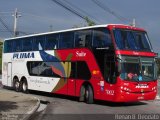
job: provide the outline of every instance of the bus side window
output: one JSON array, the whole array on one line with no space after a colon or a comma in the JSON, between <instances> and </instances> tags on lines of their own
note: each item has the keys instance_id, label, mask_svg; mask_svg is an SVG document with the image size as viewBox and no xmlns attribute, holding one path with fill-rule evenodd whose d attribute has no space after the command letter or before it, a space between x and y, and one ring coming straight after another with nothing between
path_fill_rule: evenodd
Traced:
<instances>
[{"instance_id":1,"label":"bus side window","mask_svg":"<svg viewBox=\"0 0 160 120\"><path fill-rule=\"evenodd\" d=\"M20 52L22 49L22 39L17 39L19 40L14 40L13 43L13 52Z\"/></svg>"},{"instance_id":2,"label":"bus side window","mask_svg":"<svg viewBox=\"0 0 160 120\"><path fill-rule=\"evenodd\" d=\"M41 62L41 64L39 68L39 76L50 77L54 77L58 78L63 77L59 75L52 70L52 65L54 64L58 64L58 62Z\"/></svg>"},{"instance_id":3,"label":"bus side window","mask_svg":"<svg viewBox=\"0 0 160 120\"><path fill-rule=\"evenodd\" d=\"M87 62L82 61L79 61L75 62L71 62L71 70L69 76L69 78L74 79L78 79L89 80L91 78L91 74L89 69L86 63Z\"/></svg>"},{"instance_id":4,"label":"bus side window","mask_svg":"<svg viewBox=\"0 0 160 120\"><path fill-rule=\"evenodd\" d=\"M4 53L14 52L12 51L13 45L13 41L12 40L8 40L4 42Z\"/></svg>"},{"instance_id":5,"label":"bus side window","mask_svg":"<svg viewBox=\"0 0 160 120\"><path fill-rule=\"evenodd\" d=\"M27 62L27 68L30 75L35 76L39 75L39 70L40 62L36 62L32 61L34 62Z\"/></svg>"},{"instance_id":6,"label":"bus side window","mask_svg":"<svg viewBox=\"0 0 160 120\"><path fill-rule=\"evenodd\" d=\"M76 77L76 62L71 62L71 69L70 73L68 77L72 79L75 79Z\"/></svg>"},{"instance_id":7,"label":"bus side window","mask_svg":"<svg viewBox=\"0 0 160 120\"><path fill-rule=\"evenodd\" d=\"M105 47L112 47L112 43L111 36L109 32L109 30L105 29L95 29L93 32L94 36L93 34L93 47L97 48L96 47L102 48Z\"/></svg>"},{"instance_id":8,"label":"bus side window","mask_svg":"<svg viewBox=\"0 0 160 120\"><path fill-rule=\"evenodd\" d=\"M62 49L65 48L73 48L74 46L74 32L64 32L66 33L61 33L60 35L59 46L60 50L62 47Z\"/></svg>"},{"instance_id":9,"label":"bus side window","mask_svg":"<svg viewBox=\"0 0 160 120\"><path fill-rule=\"evenodd\" d=\"M79 41L79 47L85 47L85 35L80 36L78 39L79 39L78 43Z\"/></svg>"},{"instance_id":10,"label":"bus side window","mask_svg":"<svg viewBox=\"0 0 160 120\"><path fill-rule=\"evenodd\" d=\"M92 42L91 30L86 30L84 31L77 31L75 34L75 47L90 47L92 43L91 40Z\"/></svg>"},{"instance_id":11,"label":"bus side window","mask_svg":"<svg viewBox=\"0 0 160 120\"><path fill-rule=\"evenodd\" d=\"M77 76L75 76L79 79L88 80L91 78L91 74L89 69L86 63L87 62L82 61L78 61L76 64L76 70L77 68L76 73Z\"/></svg>"},{"instance_id":12,"label":"bus side window","mask_svg":"<svg viewBox=\"0 0 160 120\"><path fill-rule=\"evenodd\" d=\"M37 51L42 50L44 50L45 44L45 36L38 36L34 38L33 43L33 50Z\"/></svg>"},{"instance_id":13,"label":"bus side window","mask_svg":"<svg viewBox=\"0 0 160 120\"><path fill-rule=\"evenodd\" d=\"M59 34L55 34L53 35L47 35L46 38L45 49L48 50L53 50L58 48L58 46Z\"/></svg>"},{"instance_id":14,"label":"bus side window","mask_svg":"<svg viewBox=\"0 0 160 120\"><path fill-rule=\"evenodd\" d=\"M57 64L59 62L42 62L35 61L31 62L27 62L27 67L29 75L34 76L50 77L53 77L60 78L60 75L56 74L52 69L51 65L53 64Z\"/></svg>"},{"instance_id":15,"label":"bus side window","mask_svg":"<svg viewBox=\"0 0 160 120\"><path fill-rule=\"evenodd\" d=\"M90 47L92 46L92 42L90 41L92 41L92 37L90 33L89 35L86 35L85 40L85 47L91 48Z\"/></svg>"},{"instance_id":16,"label":"bus side window","mask_svg":"<svg viewBox=\"0 0 160 120\"><path fill-rule=\"evenodd\" d=\"M32 37L30 38L24 38L23 41L23 47L22 51L32 51L32 44L33 40L32 42Z\"/></svg>"}]
</instances>

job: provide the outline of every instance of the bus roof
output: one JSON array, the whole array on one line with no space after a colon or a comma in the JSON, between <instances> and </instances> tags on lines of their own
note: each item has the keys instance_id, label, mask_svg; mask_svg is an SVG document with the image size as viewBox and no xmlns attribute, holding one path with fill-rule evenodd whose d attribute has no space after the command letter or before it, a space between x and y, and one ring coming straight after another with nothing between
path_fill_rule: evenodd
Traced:
<instances>
[{"instance_id":1,"label":"bus roof","mask_svg":"<svg viewBox=\"0 0 160 120\"><path fill-rule=\"evenodd\" d=\"M104 24L102 25L98 25L92 26L82 27L69 29L63 30L54 31L41 33L32 34L23 36L15 37L11 38L7 38L4 40L12 40L22 38L32 37L37 36L51 34L56 33L67 32L71 31L82 30L94 28L106 27L111 26L116 26L114 27L118 26L122 26L128 28L128 27L131 28L135 28L135 27L127 25L121 24ZM143 29L138 28L138 29L143 30Z\"/></svg>"}]
</instances>

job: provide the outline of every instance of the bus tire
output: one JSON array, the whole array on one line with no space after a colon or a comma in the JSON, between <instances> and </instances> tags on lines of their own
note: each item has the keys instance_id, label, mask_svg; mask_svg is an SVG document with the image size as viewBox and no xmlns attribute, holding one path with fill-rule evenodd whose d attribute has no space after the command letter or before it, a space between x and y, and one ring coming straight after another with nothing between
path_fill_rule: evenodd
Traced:
<instances>
[{"instance_id":1,"label":"bus tire","mask_svg":"<svg viewBox=\"0 0 160 120\"><path fill-rule=\"evenodd\" d=\"M14 80L13 85L15 91L18 92L20 91L20 83L18 79L19 78L14 78L13 82Z\"/></svg>"},{"instance_id":2,"label":"bus tire","mask_svg":"<svg viewBox=\"0 0 160 120\"><path fill-rule=\"evenodd\" d=\"M80 94L79 101L81 102L85 101L85 86L83 85L80 90Z\"/></svg>"},{"instance_id":3,"label":"bus tire","mask_svg":"<svg viewBox=\"0 0 160 120\"><path fill-rule=\"evenodd\" d=\"M90 85L87 85L85 91L85 102L88 104L92 104L94 101L93 95L93 91Z\"/></svg>"},{"instance_id":4,"label":"bus tire","mask_svg":"<svg viewBox=\"0 0 160 120\"><path fill-rule=\"evenodd\" d=\"M21 91L24 93L28 93L28 87L27 80L25 78L21 83Z\"/></svg>"}]
</instances>

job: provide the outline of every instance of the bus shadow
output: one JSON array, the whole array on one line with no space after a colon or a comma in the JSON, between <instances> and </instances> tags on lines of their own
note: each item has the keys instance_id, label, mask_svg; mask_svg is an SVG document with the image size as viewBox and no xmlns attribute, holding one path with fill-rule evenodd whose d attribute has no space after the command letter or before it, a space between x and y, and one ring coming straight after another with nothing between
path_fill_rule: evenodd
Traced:
<instances>
[{"instance_id":1,"label":"bus shadow","mask_svg":"<svg viewBox=\"0 0 160 120\"><path fill-rule=\"evenodd\" d=\"M55 94L46 92L36 91L30 90L29 93L31 94L43 96L53 98L51 97L57 98L69 100L74 101L78 101L78 98L76 97L64 95L57 94L53 93Z\"/></svg>"},{"instance_id":2,"label":"bus shadow","mask_svg":"<svg viewBox=\"0 0 160 120\"><path fill-rule=\"evenodd\" d=\"M145 105L149 104L146 102L140 101L142 102L117 102L119 103L107 101L95 100L94 103L96 105L104 106L117 107L122 107L127 106L125 107L130 106L139 106ZM65 95L54 94L46 92L37 91L31 90L29 90L29 94L36 95L38 95L53 98L51 97L58 98L68 100L75 101L73 102L78 102L78 97L69 96ZM12 88L8 87L4 87L4 89L8 89L9 90L14 91Z\"/></svg>"},{"instance_id":3,"label":"bus shadow","mask_svg":"<svg viewBox=\"0 0 160 120\"><path fill-rule=\"evenodd\" d=\"M94 104L97 105L107 106L114 107L122 107L127 106L125 107L130 106L136 106L147 105L147 103L145 102L128 102L124 103L126 102L121 102L117 103L115 102L105 101L95 100ZM49 97L53 98L51 97L57 98L69 100L76 102L78 102L78 97L74 97L65 95L54 94L45 92L34 91L30 91L30 94L33 94L43 96Z\"/></svg>"},{"instance_id":4,"label":"bus shadow","mask_svg":"<svg viewBox=\"0 0 160 120\"><path fill-rule=\"evenodd\" d=\"M107 101L102 101L96 100L94 104L99 105L107 106L114 107L122 107L127 106L125 107L130 106L136 106L147 105L147 103L145 102L117 102L119 103Z\"/></svg>"}]
</instances>

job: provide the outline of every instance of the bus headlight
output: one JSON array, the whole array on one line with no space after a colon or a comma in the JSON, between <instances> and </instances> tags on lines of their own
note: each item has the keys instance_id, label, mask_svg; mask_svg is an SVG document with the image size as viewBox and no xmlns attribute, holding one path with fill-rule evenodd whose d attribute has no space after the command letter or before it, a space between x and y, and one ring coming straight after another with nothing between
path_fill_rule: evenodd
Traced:
<instances>
[{"instance_id":1,"label":"bus headlight","mask_svg":"<svg viewBox=\"0 0 160 120\"><path fill-rule=\"evenodd\" d=\"M153 87L152 90L156 90L156 87Z\"/></svg>"}]
</instances>

